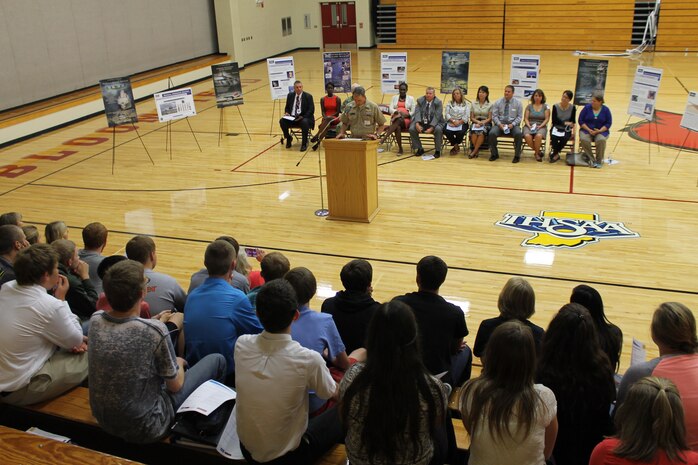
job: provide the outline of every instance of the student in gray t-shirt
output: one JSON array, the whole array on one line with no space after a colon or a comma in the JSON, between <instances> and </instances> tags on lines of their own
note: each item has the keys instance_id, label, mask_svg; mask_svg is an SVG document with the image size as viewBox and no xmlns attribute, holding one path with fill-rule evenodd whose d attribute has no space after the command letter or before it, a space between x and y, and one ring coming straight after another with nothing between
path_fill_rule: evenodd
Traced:
<instances>
[{"instance_id":1,"label":"student in gray t-shirt","mask_svg":"<svg viewBox=\"0 0 698 465\"><path fill-rule=\"evenodd\" d=\"M221 354L212 354L205 357L184 374L185 361L175 355L168 328L164 323L172 314L165 312L150 320L139 318L141 302L145 293L146 280L143 265L132 260L125 260L112 266L104 276L104 291L113 309L109 312L97 311L90 320L88 352L89 363L90 405L94 416L104 430L129 442L140 443L156 442L168 434L177 409L196 388L209 379L215 379L222 382L226 372L226 360Z\"/></svg>"}]
</instances>

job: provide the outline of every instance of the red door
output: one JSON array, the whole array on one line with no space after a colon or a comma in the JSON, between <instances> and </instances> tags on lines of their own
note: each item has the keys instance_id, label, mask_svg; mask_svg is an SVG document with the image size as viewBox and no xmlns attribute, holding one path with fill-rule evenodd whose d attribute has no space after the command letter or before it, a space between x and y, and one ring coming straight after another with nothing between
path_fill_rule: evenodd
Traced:
<instances>
[{"instance_id":1,"label":"red door","mask_svg":"<svg viewBox=\"0 0 698 465\"><path fill-rule=\"evenodd\" d=\"M355 2L325 2L321 4L321 12L323 39L323 48L342 48L346 46L356 46L356 19Z\"/></svg>"}]
</instances>

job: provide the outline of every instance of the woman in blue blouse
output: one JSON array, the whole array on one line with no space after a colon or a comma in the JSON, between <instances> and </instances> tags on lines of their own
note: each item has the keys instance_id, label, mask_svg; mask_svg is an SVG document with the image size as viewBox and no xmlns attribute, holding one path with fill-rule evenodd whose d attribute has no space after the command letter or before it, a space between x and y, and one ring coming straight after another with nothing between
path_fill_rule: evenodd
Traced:
<instances>
[{"instance_id":1,"label":"woman in blue blouse","mask_svg":"<svg viewBox=\"0 0 698 465\"><path fill-rule=\"evenodd\" d=\"M580 128L580 144L583 151L586 155L593 159L591 143L594 140L596 147L596 159L595 167L600 168L603 163L606 144L612 122L612 116L608 107L604 105L604 98L602 93L598 92L594 92L591 99L591 103L586 105L580 113L578 121Z\"/></svg>"}]
</instances>

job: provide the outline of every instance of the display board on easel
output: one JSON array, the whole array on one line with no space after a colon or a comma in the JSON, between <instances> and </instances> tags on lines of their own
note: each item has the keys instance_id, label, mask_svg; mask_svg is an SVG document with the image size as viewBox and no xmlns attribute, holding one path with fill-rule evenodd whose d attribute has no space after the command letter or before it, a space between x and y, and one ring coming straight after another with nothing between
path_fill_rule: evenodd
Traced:
<instances>
[{"instance_id":1,"label":"display board on easel","mask_svg":"<svg viewBox=\"0 0 698 465\"><path fill-rule=\"evenodd\" d=\"M638 66L634 78L628 110L629 115L652 121L656 104L658 92L663 72L662 69Z\"/></svg>"},{"instance_id":2,"label":"display board on easel","mask_svg":"<svg viewBox=\"0 0 698 465\"><path fill-rule=\"evenodd\" d=\"M445 94L450 94L455 88L460 88L463 94L467 94L470 59L470 51L442 51L441 70L440 93Z\"/></svg>"},{"instance_id":3,"label":"display board on easel","mask_svg":"<svg viewBox=\"0 0 698 465\"><path fill-rule=\"evenodd\" d=\"M282 57L278 58L271 58L267 59L268 76L270 85L271 98L273 102L272 109L270 132L270 136L272 135L274 123L274 115L276 107L276 102L286 98L287 94L293 91L293 83L297 80L296 77L293 57ZM282 116L282 109L279 107L279 116Z\"/></svg>"},{"instance_id":4,"label":"display board on easel","mask_svg":"<svg viewBox=\"0 0 698 465\"><path fill-rule=\"evenodd\" d=\"M541 60L539 55L512 55L511 63L510 78L509 84L513 86L515 90L514 94L516 97L529 99L538 87L538 81L539 77Z\"/></svg>"},{"instance_id":5,"label":"display board on easel","mask_svg":"<svg viewBox=\"0 0 698 465\"><path fill-rule=\"evenodd\" d=\"M180 89L173 89L158 93L153 94L154 99L159 121L167 123L166 134L166 152L169 144L170 154L170 159L172 159L173 150L172 137L172 122L185 118L191 133L200 151L202 150L197 138L189 121L189 117L197 115L193 96L193 92L191 88L182 88ZM168 78L168 85L172 86L172 80Z\"/></svg>"},{"instance_id":6,"label":"display board on easel","mask_svg":"<svg viewBox=\"0 0 698 465\"><path fill-rule=\"evenodd\" d=\"M574 105L585 105L591 103L591 97L594 91L604 93L607 77L609 60L591 59L580 59L578 63L578 67L574 95Z\"/></svg>"},{"instance_id":7,"label":"display board on easel","mask_svg":"<svg viewBox=\"0 0 698 465\"><path fill-rule=\"evenodd\" d=\"M244 103L239 67L237 62L232 62L222 64L212 65L212 76L217 107L220 108L218 143L219 147L222 139L224 124L224 108L235 105L249 139L251 138L239 106Z\"/></svg>"},{"instance_id":8,"label":"display board on easel","mask_svg":"<svg viewBox=\"0 0 698 465\"><path fill-rule=\"evenodd\" d=\"M351 57L351 52L347 51L343 52L323 52L323 73L325 86L331 82L334 86L335 92L348 93L351 91L352 74Z\"/></svg>"},{"instance_id":9,"label":"display board on easel","mask_svg":"<svg viewBox=\"0 0 698 465\"><path fill-rule=\"evenodd\" d=\"M381 54L381 90L383 94L395 94L399 93L399 84L402 82L407 82L407 52L386 52Z\"/></svg>"}]
</instances>

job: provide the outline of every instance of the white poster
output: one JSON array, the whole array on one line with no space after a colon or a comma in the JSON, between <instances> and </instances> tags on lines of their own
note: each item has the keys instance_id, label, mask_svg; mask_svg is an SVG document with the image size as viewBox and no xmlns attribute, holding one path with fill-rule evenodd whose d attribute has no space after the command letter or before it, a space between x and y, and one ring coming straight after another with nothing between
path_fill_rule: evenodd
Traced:
<instances>
[{"instance_id":1,"label":"white poster","mask_svg":"<svg viewBox=\"0 0 698 465\"><path fill-rule=\"evenodd\" d=\"M680 124L684 128L695 131L698 131L698 93L694 91L690 91L684 114Z\"/></svg>"},{"instance_id":2,"label":"white poster","mask_svg":"<svg viewBox=\"0 0 698 465\"><path fill-rule=\"evenodd\" d=\"M155 102L159 120L161 122L166 122L196 115L196 113L192 90L191 88L183 88L154 94Z\"/></svg>"},{"instance_id":3,"label":"white poster","mask_svg":"<svg viewBox=\"0 0 698 465\"><path fill-rule=\"evenodd\" d=\"M662 69L638 66L636 72L631 92L631 96L627 114L652 121L656 103L657 95L663 71Z\"/></svg>"},{"instance_id":4,"label":"white poster","mask_svg":"<svg viewBox=\"0 0 698 465\"><path fill-rule=\"evenodd\" d=\"M267 58L268 73L270 84L271 94L272 100L281 99L285 99L288 93L293 91L293 84L296 80L293 57Z\"/></svg>"},{"instance_id":5,"label":"white poster","mask_svg":"<svg viewBox=\"0 0 698 465\"><path fill-rule=\"evenodd\" d=\"M538 83L541 59L539 55L512 55L511 64L510 83L515 89L515 96L521 98L529 98L538 87Z\"/></svg>"},{"instance_id":6,"label":"white poster","mask_svg":"<svg viewBox=\"0 0 698 465\"><path fill-rule=\"evenodd\" d=\"M381 53L381 89L383 94L397 94L399 91L398 87L401 82L407 82L407 52Z\"/></svg>"}]
</instances>

